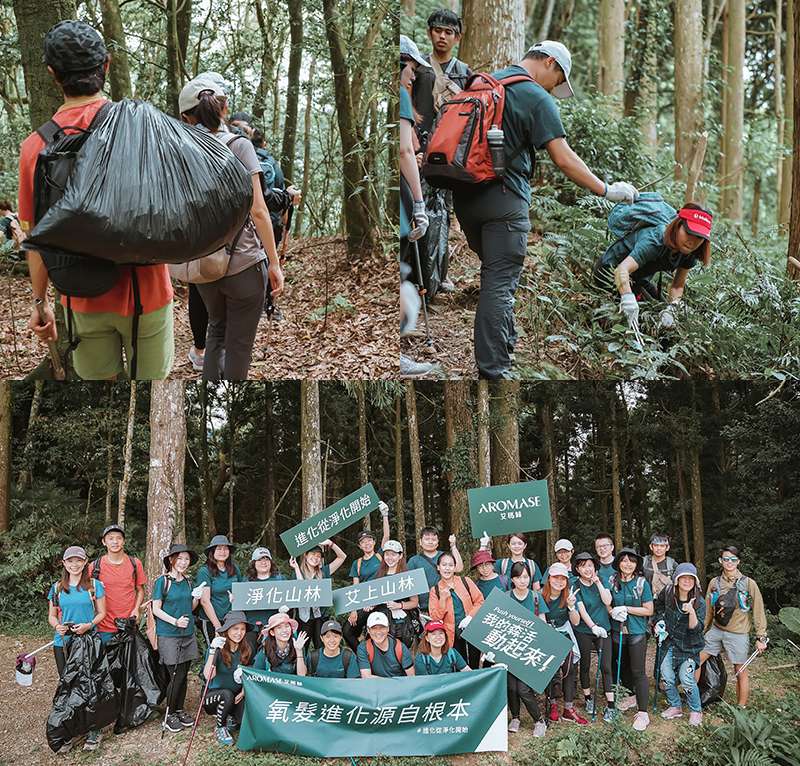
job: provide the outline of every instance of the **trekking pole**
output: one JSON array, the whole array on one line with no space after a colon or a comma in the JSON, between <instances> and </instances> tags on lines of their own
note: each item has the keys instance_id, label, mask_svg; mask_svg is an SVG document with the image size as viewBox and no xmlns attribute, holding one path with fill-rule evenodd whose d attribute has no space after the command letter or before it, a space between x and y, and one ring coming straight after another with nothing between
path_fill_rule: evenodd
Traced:
<instances>
[{"instance_id":1,"label":"trekking pole","mask_svg":"<svg viewBox=\"0 0 800 766\"><path fill-rule=\"evenodd\" d=\"M171 694L177 669L177 664L174 665L167 691L166 696L167 703L166 706L164 719L162 723L161 738L163 741L164 734L166 727L166 722L169 714Z\"/></svg>"},{"instance_id":2,"label":"trekking pole","mask_svg":"<svg viewBox=\"0 0 800 766\"><path fill-rule=\"evenodd\" d=\"M208 678L203 689L192 729L190 738L182 764L182 766L186 766L189 754L195 734L201 712L203 708L204 699L210 682L210 678Z\"/></svg>"},{"instance_id":3,"label":"trekking pole","mask_svg":"<svg viewBox=\"0 0 800 766\"><path fill-rule=\"evenodd\" d=\"M620 712L619 707L619 691L621 675L622 646L623 644L623 632L621 627L619 634L619 646L617 662L616 682L614 695L615 703L615 717L619 715Z\"/></svg>"},{"instance_id":4,"label":"trekking pole","mask_svg":"<svg viewBox=\"0 0 800 766\"><path fill-rule=\"evenodd\" d=\"M654 715L657 711L657 703L660 686L661 642L657 640L657 644L655 661L654 686L654 691L652 707Z\"/></svg>"},{"instance_id":5,"label":"trekking pole","mask_svg":"<svg viewBox=\"0 0 800 766\"><path fill-rule=\"evenodd\" d=\"M47 345L53 369L53 375L55 380L62 381L66 380L66 374L58 351L57 342L51 339L47 341ZM34 302L41 324L46 324L46 320L43 309L44 301L42 298L36 298Z\"/></svg>"},{"instance_id":6,"label":"trekking pole","mask_svg":"<svg viewBox=\"0 0 800 766\"><path fill-rule=\"evenodd\" d=\"M593 698L592 721L594 722L596 719L598 705L597 694L602 663L603 650L601 642L598 647L598 656L595 680Z\"/></svg>"},{"instance_id":7,"label":"trekking pole","mask_svg":"<svg viewBox=\"0 0 800 766\"><path fill-rule=\"evenodd\" d=\"M739 669L735 674L736 678L737 677L746 670L749 665L753 662L760 653L757 648L750 656L747 660ZM769 638L765 638L764 643L767 644L769 643Z\"/></svg>"},{"instance_id":8,"label":"trekking pole","mask_svg":"<svg viewBox=\"0 0 800 766\"><path fill-rule=\"evenodd\" d=\"M431 336L427 309L425 296L427 292L422 284L423 280L418 245L416 239L413 243L415 255L416 268L420 283L418 287L419 293L421 297L425 327L426 327L426 344L429 348L433 346L433 342Z\"/></svg>"},{"instance_id":9,"label":"trekking pole","mask_svg":"<svg viewBox=\"0 0 800 766\"><path fill-rule=\"evenodd\" d=\"M800 652L800 647L789 639L787 638L786 640L789 645L797 651Z\"/></svg>"}]
</instances>

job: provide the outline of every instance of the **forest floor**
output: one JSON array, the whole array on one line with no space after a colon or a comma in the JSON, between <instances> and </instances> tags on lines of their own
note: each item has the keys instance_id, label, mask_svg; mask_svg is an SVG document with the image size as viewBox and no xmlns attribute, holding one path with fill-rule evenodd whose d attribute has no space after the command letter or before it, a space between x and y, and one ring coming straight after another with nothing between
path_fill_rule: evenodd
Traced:
<instances>
[{"instance_id":1,"label":"forest floor","mask_svg":"<svg viewBox=\"0 0 800 766\"><path fill-rule=\"evenodd\" d=\"M249 378L266 379L396 378L398 373L397 286L395 271L390 258L379 251L353 263L348 257L344 240L338 237L290 239L285 267L285 293L276 302L284 317L282 321L271 321L264 315L260 321ZM30 284L20 265L12 270L5 259L0 268L0 378L23 378L35 369L45 355L43 349L27 327L30 308ZM193 370L187 356L192 341L187 308L188 288L179 284L175 291L175 362L170 378L192 380L201 376Z\"/></svg>"},{"instance_id":2,"label":"forest floor","mask_svg":"<svg viewBox=\"0 0 800 766\"><path fill-rule=\"evenodd\" d=\"M0 689L0 766L27 764L31 766L62 764L66 766L85 764L157 766L181 763L189 740L189 731L160 736L159 721L153 720L135 730L116 736L107 728L99 750L86 754L79 748L65 756L56 756L49 749L44 734L45 722L56 686L56 670L52 655L46 649L38 659L32 687L18 687L10 680L17 654L47 641L50 634L40 634L0 635L0 664L4 669L4 681ZM286 766L310 766L323 760L285 755L250 755L215 744L211 718L202 714L192 749L191 763L206 766L237 763L252 766L267 764ZM783 696L790 693L800 694L800 669L786 671L782 656L772 653L754 664L751 674L753 706L779 707ZM676 737L689 729L685 718L679 722L665 722L656 715L646 733L637 736L637 747L621 762L609 755L608 766L624 762L628 766L657 763L669 765ZM521 733L509 736L509 753L454 756L435 759L437 763L455 766L475 766L479 763L505 766L519 762L524 750L528 756L536 749L530 719L523 713ZM585 732L587 737L607 728L608 724L597 723L586 728L557 722L551 727L546 739L566 737L575 732ZM196 672L189 675L187 710L195 710L201 690ZM706 712L704 730L710 735L723 719L712 709ZM731 703L735 701L731 670L725 698ZM630 727L632 710L613 726ZM406 758L401 762L406 766L414 765L415 759ZM568 755L569 743L565 741L564 757ZM652 646L647 667L652 665ZM426 758L424 764L433 764L433 759ZM800 723L800 709L794 715ZM418 758L418 766L423 766L423 758ZM525 763L536 764L527 756ZM779 664L784 668L770 670Z\"/></svg>"}]
</instances>

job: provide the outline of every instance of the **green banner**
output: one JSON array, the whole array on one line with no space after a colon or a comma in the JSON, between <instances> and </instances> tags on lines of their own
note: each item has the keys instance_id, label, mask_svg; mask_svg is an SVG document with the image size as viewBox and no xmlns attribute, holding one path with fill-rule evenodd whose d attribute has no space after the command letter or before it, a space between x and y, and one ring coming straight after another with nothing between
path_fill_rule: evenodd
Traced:
<instances>
[{"instance_id":1,"label":"green banner","mask_svg":"<svg viewBox=\"0 0 800 766\"><path fill-rule=\"evenodd\" d=\"M333 591L333 603L336 614L341 614L369 606L379 605L391 601L398 601L407 600L412 596L430 592L424 570L420 568L371 580L366 582L337 589Z\"/></svg>"},{"instance_id":2,"label":"green banner","mask_svg":"<svg viewBox=\"0 0 800 766\"><path fill-rule=\"evenodd\" d=\"M546 530L552 528L547 480L537 480L528 482L467 489L471 526L473 537L478 538L485 532L491 536L504 535L519 532Z\"/></svg>"},{"instance_id":3,"label":"green banner","mask_svg":"<svg viewBox=\"0 0 800 766\"><path fill-rule=\"evenodd\" d=\"M505 668L495 668L433 676L397 678L341 679L289 676L243 668L245 710L238 743L239 750L272 751L319 757L350 757L385 755L436 755L507 750L507 678Z\"/></svg>"},{"instance_id":4,"label":"green banner","mask_svg":"<svg viewBox=\"0 0 800 766\"><path fill-rule=\"evenodd\" d=\"M341 532L367 515L378 507L379 499L372 484L368 483L327 508L288 530L281 533L280 537L291 556L296 556Z\"/></svg>"},{"instance_id":5,"label":"green banner","mask_svg":"<svg viewBox=\"0 0 800 766\"><path fill-rule=\"evenodd\" d=\"M463 638L484 653L489 661L505 666L509 672L539 693L543 692L573 647L572 641L503 592L494 588L463 632Z\"/></svg>"},{"instance_id":6,"label":"green banner","mask_svg":"<svg viewBox=\"0 0 800 766\"><path fill-rule=\"evenodd\" d=\"M293 607L327 607L333 604L331 579L316 579L311 580L254 581L232 584L233 601L231 609L236 610L253 610L278 609L282 606Z\"/></svg>"}]
</instances>

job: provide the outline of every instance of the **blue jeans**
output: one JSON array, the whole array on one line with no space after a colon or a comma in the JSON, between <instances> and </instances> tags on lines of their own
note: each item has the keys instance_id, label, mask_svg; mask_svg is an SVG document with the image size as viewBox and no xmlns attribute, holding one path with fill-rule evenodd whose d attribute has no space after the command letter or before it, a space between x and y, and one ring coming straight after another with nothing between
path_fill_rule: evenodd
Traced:
<instances>
[{"instance_id":1,"label":"blue jeans","mask_svg":"<svg viewBox=\"0 0 800 766\"><path fill-rule=\"evenodd\" d=\"M672 647L670 647L661 663L661 676L665 682L667 699L671 707L681 708L681 699L677 689L678 681L683 688L690 712L701 712L700 692L694 674L696 667L695 660L687 659L681 663L677 679L673 668Z\"/></svg>"}]
</instances>

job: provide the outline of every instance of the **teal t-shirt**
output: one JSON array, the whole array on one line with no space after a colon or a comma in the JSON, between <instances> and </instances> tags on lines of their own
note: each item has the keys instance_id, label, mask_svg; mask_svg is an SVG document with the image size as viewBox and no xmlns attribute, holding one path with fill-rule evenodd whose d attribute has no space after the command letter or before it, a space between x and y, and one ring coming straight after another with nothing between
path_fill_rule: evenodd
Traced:
<instances>
[{"instance_id":1,"label":"teal t-shirt","mask_svg":"<svg viewBox=\"0 0 800 766\"><path fill-rule=\"evenodd\" d=\"M227 666L222 657L221 651L217 650L215 660L216 675L209 683L209 689L230 689L238 692L241 688L241 685L235 683L233 676L234 671L241 665L239 650L231 653L231 665ZM209 653L207 649L204 658L204 663L207 661Z\"/></svg>"},{"instance_id":2,"label":"teal t-shirt","mask_svg":"<svg viewBox=\"0 0 800 766\"><path fill-rule=\"evenodd\" d=\"M399 112L399 116L401 120L405 120L414 125L413 108L411 98L407 90L402 86L400 87ZM410 232L410 226L409 211L406 210L402 203L400 206L400 237L404 238L408 236Z\"/></svg>"},{"instance_id":3,"label":"teal t-shirt","mask_svg":"<svg viewBox=\"0 0 800 766\"><path fill-rule=\"evenodd\" d=\"M191 593L192 587L189 581L185 578L179 581L172 580L164 598L164 593L167 579L166 575L161 575L154 583L152 595L153 600L162 600L161 609L169 615L176 618L186 615L189 619L189 623L186 628L181 629L156 617L156 634L160 636L171 636L176 637L193 635L194 629L194 618L192 614L192 598Z\"/></svg>"},{"instance_id":4,"label":"teal t-shirt","mask_svg":"<svg viewBox=\"0 0 800 766\"><path fill-rule=\"evenodd\" d=\"M366 640L360 643L357 650L357 660L359 669L372 670L373 676L384 677L402 677L406 676L405 669L412 667L413 663L410 651L404 644L400 643L402 651L402 663L398 662L395 646L396 639L389 636L387 651L383 652L378 646L374 644L374 656L372 666L370 666Z\"/></svg>"},{"instance_id":5,"label":"teal t-shirt","mask_svg":"<svg viewBox=\"0 0 800 766\"><path fill-rule=\"evenodd\" d=\"M536 591L529 590L523 599L518 599L513 590L509 590L509 595L524 608L535 614L538 606L538 614L541 615L547 614L549 610L544 598Z\"/></svg>"},{"instance_id":6,"label":"teal t-shirt","mask_svg":"<svg viewBox=\"0 0 800 766\"><path fill-rule=\"evenodd\" d=\"M424 570L429 589L439 582L440 578L437 567L438 561L443 552L438 550L432 559L422 553L414 555L408 560L407 565L409 570L420 568ZM429 591L419 595L419 606L423 611L427 611L429 604Z\"/></svg>"},{"instance_id":7,"label":"teal t-shirt","mask_svg":"<svg viewBox=\"0 0 800 766\"><path fill-rule=\"evenodd\" d=\"M315 677L336 678L360 678L360 675L357 657L351 653L348 663L346 675L343 660L344 652L349 650L341 649L339 653L336 657L329 657L321 650L319 651L316 669L313 674ZM310 669L310 659L311 653L307 651L306 658L306 664Z\"/></svg>"},{"instance_id":8,"label":"teal t-shirt","mask_svg":"<svg viewBox=\"0 0 800 766\"><path fill-rule=\"evenodd\" d=\"M587 586L578 580L577 586L576 601L576 608L578 603L583 603L585 609L594 623L610 631L610 615L604 603L602 602L598 588L595 584ZM581 633L591 633L591 629L582 619L574 630Z\"/></svg>"},{"instance_id":9,"label":"teal t-shirt","mask_svg":"<svg viewBox=\"0 0 800 766\"><path fill-rule=\"evenodd\" d=\"M95 607L90 592L83 589L79 586L73 586L67 591L61 590L58 594L58 605L61 611L59 620L61 624L69 623L80 624L91 622L96 614ZM69 633L63 637L55 632L53 645L62 648L71 637ZM94 579L95 599L105 597L105 592L101 581ZM56 583L53 583L48 594L48 600L53 604L56 594Z\"/></svg>"},{"instance_id":10,"label":"teal t-shirt","mask_svg":"<svg viewBox=\"0 0 800 766\"><path fill-rule=\"evenodd\" d=\"M414 664L417 677L418 676L443 674L461 671L466 666L466 662L460 653L456 650L451 648L438 662L431 656L421 652L417 654Z\"/></svg>"},{"instance_id":11,"label":"teal t-shirt","mask_svg":"<svg viewBox=\"0 0 800 766\"><path fill-rule=\"evenodd\" d=\"M296 660L292 663L287 659L282 660L279 664L274 667L270 668L264 649L262 648L256 654L253 664L253 669L266 670L274 673L288 675L297 675Z\"/></svg>"},{"instance_id":12,"label":"teal t-shirt","mask_svg":"<svg viewBox=\"0 0 800 766\"><path fill-rule=\"evenodd\" d=\"M643 228L629 234L609 247L603 255L602 263L614 269L629 255L640 267L634 272L635 277L646 278L658 272L672 273L679 268L692 269L698 262L698 258L692 254L687 255L672 251L664 244L665 223Z\"/></svg>"},{"instance_id":13,"label":"teal t-shirt","mask_svg":"<svg viewBox=\"0 0 800 766\"><path fill-rule=\"evenodd\" d=\"M546 602L547 608L547 622L556 627L562 627L569 619L569 611L568 607L560 605L561 599L560 595Z\"/></svg>"},{"instance_id":14,"label":"teal t-shirt","mask_svg":"<svg viewBox=\"0 0 800 766\"><path fill-rule=\"evenodd\" d=\"M462 601L456 592L454 588L450 588L450 593L452 598L454 613L454 620L457 629L461 621L465 618L466 614Z\"/></svg>"},{"instance_id":15,"label":"teal t-shirt","mask_svg":"<svg viewBox=\"0 0 800 766\"><path fill-rule=\"evenodd\" d=\"M639 607L653 600L652 588L644 577L642 581L641 595L637 595L639 577L634 577L631 581L619 581L619 590L611 588L613 606L630 606ZM629 614L625 624L630 634L635 635L646 634L648 618ZM616 627L620 624L615 622L614 626Z\"/></svg>"},{"instance_id":16,"label":"teal t-shirt","mask_svg":"<svg viewBox=\"0 0 800 766\"><path fill-rule=\"evenodd\" d=\"M615 570L613 564L600 564L600 566L597 573L604 586L607 588L609 587L609 582L610 578L615 572Z\"/></svg>"},{"instance_id":17,"label":"teal t-shirt","mask_svg":"<svg viewBox=\"0 0 800 766\"><path fill-rule=\"evenodd\" d=\"M511 558L501 558L495 561L494 568L495 572L508 578L510 584L508 588L513 588L513 584L511 584L511 569L514 563ZM531 587L535 581L541 585L542 581L542 574L538 565L533 559L525 559L529 575L531 578Z\"/></svg>"},{"instance_id":18,"label":"teal t-shirt","mask_svg":"<svg viewBox=\"0 0 800 766\"><path fill-rule=\"evenodd\" d=\"M358 577L360 583L368 582L374 578L381 564L381 559L374 553L369 559L361 558L354 561L351 565L349 572L349 577L354 578ZM361 560L360 575L358 569L358 562Z\"/></svg>"},{"instance_id":19,"label":"teal t-shirt","mask_svg":"<svg viewBox=\"0 0 800 766\"><path fill-rule=\"evenodd\" d=\"M243 581L239 568L234 566L235 571L233 576L229 576L226 571L219 572L212 578L206 565L204 565L198 571L193 581L198 585L205 581L206 585L211 588L211 603L218 620L222 621L224 617L231 609L231 605L229 597L233 583ZM206 616L204 611L201 616Z\"/></svg>"},{"instance_id":20,"label":"teal t-shirt","mask_svg":"<svg viewBox=\"0 0 800 766\"><path fill-rule=\"evenodd\" d=\"M474 582L484 597L484 599L488 598L491 591L495 589L501 590L503 592L507 591L507 587L504 587L503 581L499 575L489 580L476 579Z\"/></svg>"},{"instance_id":21,"label":"teal t-shirt","mask_svg":"<svg viewBox=\"0 0 800 766\"><path fill-rule=\"evenodd\" d=\"M248 618L248 623L255 624L259 622L263 625L267 624L271 616L277 613L278 609L261 609L257 610L248 610L245 612ZM264 583L272 581L283 581L287 579L284 575L278 573L263 580L254 579L250 582L260 583Z\"/></svg>"},{"instance_id":22,"label":"teal t-shirt","mask_svg":"<svg viewBox=\"0 0 800 766\"><path fill-rule=\"evenodd\" d=\"M530 178L532 174L535 152L542 149L552 140L566 135L555 98L535 82L521 82L506 87L502 124L506 159L505 186L525 200L530 206L531 198ZM517 64L492 73L497 79L514 75L527 74L526 70Z\"/></svg>"}]
</instances>

